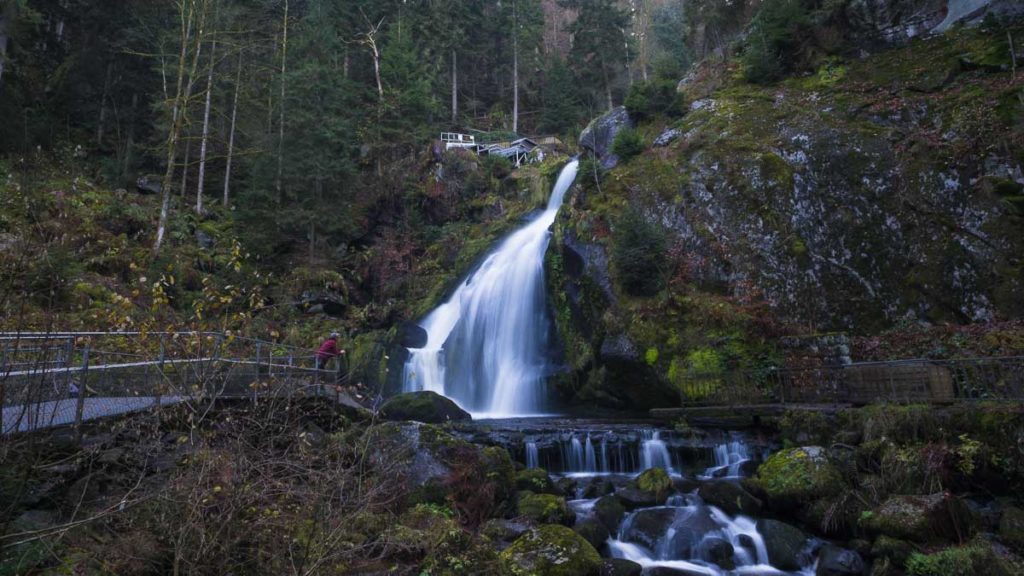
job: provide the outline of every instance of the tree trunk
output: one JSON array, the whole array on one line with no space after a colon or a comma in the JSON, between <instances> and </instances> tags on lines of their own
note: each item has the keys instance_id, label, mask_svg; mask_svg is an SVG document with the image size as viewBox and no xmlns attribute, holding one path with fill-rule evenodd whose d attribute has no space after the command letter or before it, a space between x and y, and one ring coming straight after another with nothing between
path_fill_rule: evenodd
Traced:
<instances>
[{"instance_id":1,"label":"tree trunk","mask_svg":"<svg viewBox=\"0 0 1024 576\"><path fill-rule=\"evenodd\" d=\"M107 65L102 95L98 122L96 143L99 148L102 144L104 133L104 127L106 119L107 111L106 103L108 98L113 63L111 60Z\"/></svg>"},{"instance_id":2,"label":"tree trunk","mask_svg":"<svg viewBox=\"0 0 1024 576\"><path fill-rule=\"evenodd\" d=\"M15 15L16 3L8 0L0 10L0 90L2 90L3 84L2 80L5 67L8 39Z\"/></svg>"},{"instance_id":3,"label":"tree trunk","mask_svg":"<svg viewBox=\"0 0 1024 576\"><path fill-rule=\"evenodd\" d=\"M207 78L207 83L204 110L204 115L200 151L200 157L197 186L196 203L195 209L197 214L202 214L203 210L203 193L205 181L205 173L209 134L209 123L213 85L212 87L215 65L216 40L212 43L210 57L210 63Z\"/></svg>"},{"instance_id":4,"label":"tree trunk","mask_svg":"<svg viewBox=\"0 0 1024 576\"><path fill-rule=\"evenodd\" d=\"M227 153L223 197L223 204L226 208L229 203L229 195L235 133L238 106L238 102L242 64L242 53L240 50L236 76L236 81L234 89L232 112Z\"/></svg>"},{"instance_id":5,"label":"tree trunk","mask_svg":"<svg viewBox=\"0 0 1024 576\"><path fill-rule=\"evenodd\" d=\"M288 17L289 9L289 1L285 0L284 5L284 12L282 42L281 69L279 133L278 138L278 148L277 167L276 190L283 205L282 177L283 173L283 146L285 130L285 95L287 64Z\"/></svg>"},{"instance_id":6,"label":"tree trunk","mask_svg":"<svg viewBox=\"0 0 1024 576\"><path fill-rule=\"evenodd\" d=\"M181 180L180 193L183 199L187 191L187 185L188 173L190 162L191 134L185 134L186 147L184 153L182 176Z\"/></svg>"},{"instance_id":7,"label":"tree trunk","mask_svg":"<svg viewBox=\"0 0 1024 576\"><path fill-rule=\"evenodd\" d=\"M179 56L177 86L172 112L172 120L171 127L168 132L167 145L166 168L162 183L162 202L156 237L153 249L155 255L161 248L169 215L170 198L176 155L176 149L185 114L185 109L189 96L188 92L192 81L183 89L185 74L187 51L193 25L193 20L197 18L193 5L182 1L179 5L181 24L181 50ZM201 36L205 18L201 15L197 24L197 37ZM198 58L198 48L201 43L197 42L197 50L192 66L193 74Z\"/></svg>"},{"instance_id":8,"label":"tree trunk","mask_svg":"<svg viewBox=\"0 0 1024 576\"><path fill-rule=\"evenodd\" d=\"M605 88L608 110L612 110L614 107L611 88L611 84L607 68L604 64L604 62L601 63L601 68L604 79L605 84Z\"/></svg>"},{"instance_id":9,"label":"tree trunk","mask_svg":"<svg viewBox=\"0 0 1024 576\"><path fill-rule=\"evenodd\" d=\"M517 10L517 2L513 0L513 101L513 118L512 133L518 133L519 97L518 60L518 33Z\"/></svg>"},{"instance_id":10,"label":"tree trunk","mask_svg":"<svg viewBox=\"0 0 1024 576\"><path fill-rule=\"evenodd\" d=\"M457 63L457 56L456 51L453 47L451 50L452 70L451 109L451 123L453 127L458 125L457 119L458 113L458 86Z\"/></svg>"}]
</instances>

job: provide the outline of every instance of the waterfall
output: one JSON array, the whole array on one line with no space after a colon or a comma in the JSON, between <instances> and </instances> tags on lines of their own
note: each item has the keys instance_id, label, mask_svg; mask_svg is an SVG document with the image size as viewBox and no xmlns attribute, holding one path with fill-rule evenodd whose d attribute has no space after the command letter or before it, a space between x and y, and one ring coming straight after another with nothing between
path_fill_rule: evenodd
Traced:
<instances>
[{"instance_id":1,"label":"waterfall","mask_svg":"<svg viewBox=\"0 0 1024 576\"><path fill-rule=\"evenodd\" d=\"M715 466L709 468L704 472L703 477L707 478L720 477L737 477L741 475L741 466L751 458L748 448L744 442L738 440L734 440L727 443L716 446L714 452Z\"/></svg>"},{"instance_id":2,"label":"waterfall","mask_svg":"<svg viewBox=\"0 0 1024 576\"><path fill-rule=\"evenodd\" d=\"M650 468L659 467L664 469L668 472L674 472L670 454L664 441L660 439L660 432L656 430L652 431L644 431L644 439L641 445L641 469L645 470Z\"/></svg>"},{"instance_id":3,"label":"waterfall","mask_svg":"<svg viewBox=\"0 0 1024 576\"><path fill-rule=\"evenodd\" d=\"M431 390L447 396L478 417L522 416L541 412L544 406L544 380L547 368L548 324L542 262L551 236L550 230L565 194L575 179L578 163L573 159L560 173L545 210L503 241L457 289L451 297L420 322L428 337L424 348L412 349L403 374L403 391Z\"/></svg>"},{"instance_id":4,"label":"waterfall","mask_svg":"<svg viewBox=\"0 0 1024 576\"><path fill-rule=\"evenodd\" d=\"M539 467L539 457L538 448L536 442L530 441L525 441L526 464L527 468L535 468Z\"/></svg>"}]
</instances>

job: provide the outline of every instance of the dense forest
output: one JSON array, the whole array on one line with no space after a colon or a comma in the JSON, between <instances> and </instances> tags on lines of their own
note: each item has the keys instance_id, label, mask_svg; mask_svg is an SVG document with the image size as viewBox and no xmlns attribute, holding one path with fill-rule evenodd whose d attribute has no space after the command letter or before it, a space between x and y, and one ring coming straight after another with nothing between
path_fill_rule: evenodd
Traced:
<instances>
[{"instance_id":1,"label":"dense forest","mask_svg":"<svg viewBox=\"0 0 1024 576\"><path fill-rule=\"evenodd\" d=\"M1008 576L1024 572L1024 2L1008 0L0 0L0 574L194 574L594 576Z\"/></svg>"}]
</instances>

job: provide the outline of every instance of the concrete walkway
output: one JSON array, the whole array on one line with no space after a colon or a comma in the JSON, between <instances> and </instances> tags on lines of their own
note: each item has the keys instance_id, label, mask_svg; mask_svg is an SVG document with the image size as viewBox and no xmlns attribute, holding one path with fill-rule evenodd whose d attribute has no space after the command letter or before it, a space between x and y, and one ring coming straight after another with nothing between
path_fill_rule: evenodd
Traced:
<instances>
[{"instance_id":1,"label":"concrete walkway","mask_svg":"<svg viewBox=\"0 0 1024 576\"><path fill-rule=\"evenodd\" d=\"M73 398L34 404L14 406L3 408L2 431L4 435L16 432L25 432L75 423L78 400ZM145 410L157 406L157 397L97 397L84 399L82 417L84 421ZM185 400L184 396L167 396L158 398L160 406L177 404Z\"/></svg>"}]
</instances>

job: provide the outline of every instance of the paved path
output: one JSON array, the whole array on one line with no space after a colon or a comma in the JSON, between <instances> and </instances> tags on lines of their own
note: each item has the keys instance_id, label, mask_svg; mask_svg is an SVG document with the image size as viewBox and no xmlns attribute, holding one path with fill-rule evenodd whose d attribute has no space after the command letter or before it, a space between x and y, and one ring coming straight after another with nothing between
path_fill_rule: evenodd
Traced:
<instances>
[{"instance_id":1,"label":"paved path","mask_svg":"<svg viewBox=\"0 0 1024 576\"><path fill-rule=\"evenodd\" d=\"M78 399L65 399L36 404L7 407L2 410L3 417L2 421L3 429L0 433L5 435L15 432L24 432L75 423ZM149 409L157 405L157 397L98 397L84 399L82 421L123 414ZM186 399L181 396L166 396L159 399L159 405L170 405L180 403Z\"/></svg>"}]
</instances>

